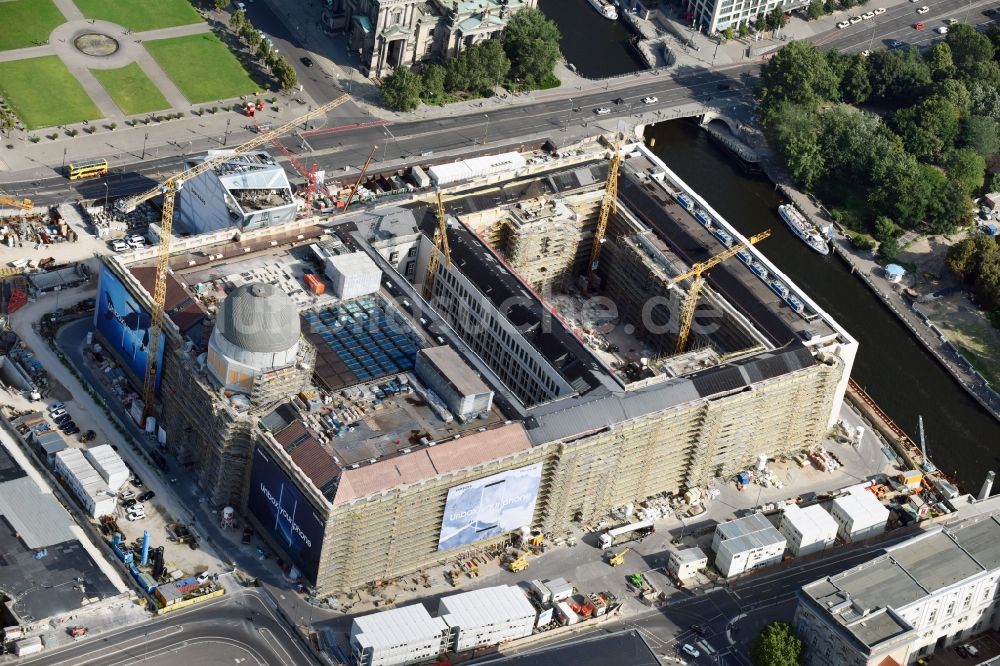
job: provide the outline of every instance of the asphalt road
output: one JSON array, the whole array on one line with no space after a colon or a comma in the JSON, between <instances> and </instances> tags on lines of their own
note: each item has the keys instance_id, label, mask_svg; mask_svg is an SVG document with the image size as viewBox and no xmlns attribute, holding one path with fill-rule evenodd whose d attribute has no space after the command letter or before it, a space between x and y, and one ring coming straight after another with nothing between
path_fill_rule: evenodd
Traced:
<instances>
[{"instance_id":1,"label":"asphalt road","mask_svg":"<svg viewBox=\"0 0 1000 666\"><path fill-rule=\"evenodd\" d=\"M825 50L835 49L856 54L866 49L886 48L894 40L907 45L926 46L945 37L935 31L950 18L985 29L995 21L984 13L985 9L997 6L995 0L984 2L970 2L966 0L918 0L890 8L882 16L817 36L813 41ZM931 11L922 15L916 13L921 6L927 6ZM922 22L926 28L917 31L914 26ZM859 15L863 8L856 8ZM867 5L864 10L872 8Z\"/></svg>"},{"instance_id":2,"label":"asphalt road","mask_svg":"<svg viewBox=\"0 0 1000 666\"><path fill-rule=\"evenodd\" d=\"M225 663L268 666L297 666L317 663L312 656L275 616L267 602L254 592L242 591L188 610L175 612L141 625L93 638L85 638L64 649L42 653L33 658L20 659L19 663L37 666L122 666L141 662L150 666L213 666Z\"/></svg>"}]
</instances>

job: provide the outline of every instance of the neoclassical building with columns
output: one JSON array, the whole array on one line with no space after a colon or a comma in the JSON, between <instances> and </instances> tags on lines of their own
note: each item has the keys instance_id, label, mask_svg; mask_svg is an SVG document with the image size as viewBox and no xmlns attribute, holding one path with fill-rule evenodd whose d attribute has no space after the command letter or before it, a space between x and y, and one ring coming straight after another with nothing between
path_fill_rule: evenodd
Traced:
<instances>
[{"instance_id":1,"label":"neoclassical building with columns","mask_svg":"<svg viewBox=\"0 0 1000 666\"><path fill-rule=\"evenodd\" d=\"M362 73L372 78L382 78L401 65L411 66L424 61L442 61L455 56L476 43L500 35L510 17L519 9L535 6L537 0L328 0L322 18L326 29L344 32L349 49L360 57Z\"/></svg>"}]
</instances>

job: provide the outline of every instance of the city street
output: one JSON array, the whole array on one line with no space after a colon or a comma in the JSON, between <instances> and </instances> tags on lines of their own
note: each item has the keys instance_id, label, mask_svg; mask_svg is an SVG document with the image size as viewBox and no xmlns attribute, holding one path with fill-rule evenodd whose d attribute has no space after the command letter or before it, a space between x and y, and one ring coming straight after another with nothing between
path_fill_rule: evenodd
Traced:
<instances>
[{"instance_id":1,"label":"city street","mask_svg":"<svg viewBox=\"0 0 1000 666\"><path fill-rule=\"evenodd\" d=\"M164 666L182 663L188 666L215 666L222 663L255 664L262 666L299 666L316 663L307 649L286 629L269 604L258 592L238 591L220 599L160 617L144 624L101 636L83 640L64 649L43 652L38 657L22 659L19 663L41 666L83 666L90 663L108 666L141 663L151 666Z\"/></svg>"}]
</instances>

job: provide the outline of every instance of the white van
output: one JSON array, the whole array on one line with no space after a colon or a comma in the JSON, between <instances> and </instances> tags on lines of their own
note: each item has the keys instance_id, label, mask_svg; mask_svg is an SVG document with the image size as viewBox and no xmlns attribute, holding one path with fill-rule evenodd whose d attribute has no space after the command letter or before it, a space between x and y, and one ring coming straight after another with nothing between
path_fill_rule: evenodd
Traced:
<instances>
[{"instance_id":1,"label":"white van","mask_svg":"<svg viewBox=\"0 0 1000 666\"><path fill-rule=\"evenodd\" d=\"M124 252L129 249L129 245L124 241L120 240L116 240L112 242L111 248L115 252Z\"/></svg>"}]
</instances>

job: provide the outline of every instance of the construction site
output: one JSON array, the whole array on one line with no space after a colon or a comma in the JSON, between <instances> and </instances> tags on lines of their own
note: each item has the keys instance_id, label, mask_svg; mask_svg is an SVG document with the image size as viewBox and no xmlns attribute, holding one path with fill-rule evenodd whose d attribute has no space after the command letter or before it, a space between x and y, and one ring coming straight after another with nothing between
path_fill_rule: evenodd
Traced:
<instances>
[{"instance_id":1,"label":"construction site","mask_svg":"<svg viewBox=\"0 0 1000 666\"><path fill-rule=\"evenodd\" d=\"M234 162L232 154L209 155L151 192L118 203L125 214L163 194L157 245L106 259L101 271L94 340L115 358L128 385L122 396L136 421L155 433L161 449L197 476L212 506L235 507L285 562L286 571L326 596L502 547L526 529L553 539L603 519L623 506L704 487L717 478L730 478L763 455L779 457L813 449L837 421L857 343L758 251L768 233L745 239L641 144L615 138L586 142L563 151L539 150L427 166L402 193L332 217L310 215L312 200L291 218L242 224L233 218L231 193L214 188ZM231 226L173 230L175 202L178 220L204 220L223 208ZM274 137L264 134L236 151L266 167L258 148ZM347 208L362 183L363 170L342 209ZM312 179L304 193L317 194Z\"/></svg>"}]
</instances>

